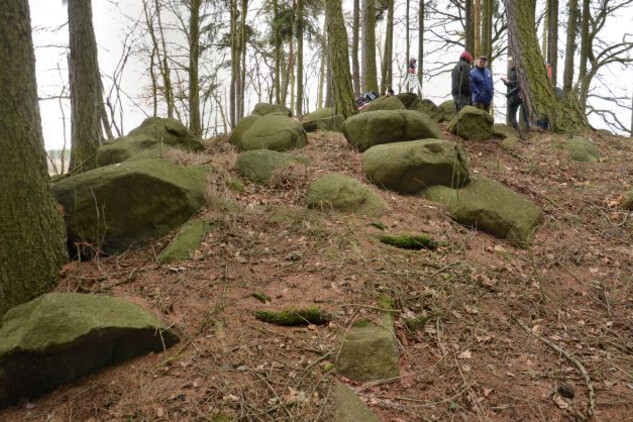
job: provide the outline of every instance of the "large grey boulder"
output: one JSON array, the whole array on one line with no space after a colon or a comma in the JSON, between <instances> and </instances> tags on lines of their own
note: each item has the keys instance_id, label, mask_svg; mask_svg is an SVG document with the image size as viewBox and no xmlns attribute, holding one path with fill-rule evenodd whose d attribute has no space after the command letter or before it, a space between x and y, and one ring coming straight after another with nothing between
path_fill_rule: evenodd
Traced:
<instances>
[{"instance_id":1,"label":"large grey boulder","mask_svg":"<svg viewBox=\"0 0 633 422\"><path fill-rule=\"evenodd\" d=\"M313 182L308 188L306 195L306 203L309 208L315 208L327 210L331 209L344 212L351 212L368 215L381 215L387 211L387 207L383 200L372 192L370 188L357 180L347 176L333 173L321 177Z\"/></svg>"},{"instance_id":2,"label":"large grey boulder","mask_svg":"<svg viewBox=\"0 0 633 422\"><path fill-rule=\"evenodd\" d=\"M430 187L423 192L423 196L432 201L442 203L446 205L452 218L459 223L488 233L498 238L507 240L518 247L527 247L530 243L533 235L538 227L543 223L544 215L540 207L503 185L493 180L485 178L481 178L471 182L462 189L457 190L441 186Z\"/></svg>"},{"instance_id":3,"label":"large grey boulder","mask_svg":"<svg viewBox=\"0 0 633 422\"><path fill-rule=\"evenodd\" d=\"M136 305L107 297L69 293L43 295L32 301L13 308L4 315L0 331L0 408L8 406L23 398L36 398L58 387L108 366L151 352L158 352L175 344L178 340L177 335L161 321L146 310Z\"/></svg>"},{"instance_id":4,"label":"large grey boulder","mask_svg":"<svg viewBox=\"0 0 633 422\"><path fill-rule=\"evenodd\" d=\"M334 109L326 107L317 110L302 117L301 119L301 123L306 132L313 132L318 130L325 131L334 131L341 132L345 118L341 115L336 115Z\"/></svg>"},{"instance_id":5,"label":"large grey boulder","mask_svg":"<svg viewBox=\"0 0 633 422\"><path fill-rule=\"evenodd\" d=\"M252 114L245 117L239 121L231 133L229 138L229 142L239 147L242 142L242 136L252 127L255 122L259 120L262 116L258 114Z\"/></svg>"},{"instance_id":6,"label":"large grey boulder","mask_svg":"<svg viewBox=\"0 0 633 422\"><path fill-rule=\"evenodd\" d=\"M260 183L267 183L271 178L275 170L286 167L291 163L297 159L289 154L281 153L276 151L264 149L242 152L237 158L235 166L242 176L253 180Z\"/></svg>"},{"instance_id":7,"label":"large grey boulder","mask_svg":"<svg viewBox=\"0 0 633 422\"><path fill-rule=\"evenodd\" d=\"M344 124L343 132L348 142L362 152L375 145L412 140L429 138L442 139L442 133L437 124L424 114L410 110L385 110L360 113L347 119Z\"/></svg>"},{"instance_id":8,"label":"large grey boulder","mask_svg":"<svg viewBox=\"0 0 633 422\"><path fill-rule=\"evenodd\" d=\"M281 114L271 113L258 118L242 133L237 137L232 137L230 141L243 150L268 149L278 151L284 151L290 149L304 147L307 143L307 134L299 122L285 115Z\"/></svg>"},{"instance_id":9,"label":"large grey boulder","mask_svg":"<svg viewBox=\"0 0 633 422\"><path fill-rule=\"evenodd\" d=\"M447 128L452 133L464 139L477 141L490 139L492 137L494 120L491 114L481 109L471 106L466 106L460 110L456 117L451 120Z\"/></svg>"},{"instance_id":10,"label":"large grey boulder","mask_svg":"<svg viewBox=\"0 0 633 422\"><path fill-rule=\"evenodd\" d=\"M166 160L149 160L135 160L96 169L64 179L52 185L53 195L63 208L71 255L75 254L74 243L89 244L108 253L124 251L134 245L149 239L163 236L186 221L203 206L206 187L206 169L195 167L186 168L177 166Z\"/></svg>"},{"instance_id":11,"label":"large grey boulder","mask_svg":"<svg viewBox=\"0 0 633 422\"><path fill-rule=\"evenodd\" d=\"M402 102L398 98L394 96L381 96L364 107L359 111L362 113L381 110L403 110L406 108Z\"/></svg>"},{"instance_id":12,"label":"large grey boulder","mask_svg":"<svg viewBox=\"0 0 633 422\"><path fill-rule=\"evenodd\" d=\"M458 188L464 185L468 179L468 167L466 155L461 146L447 140L431 139L394 143L374 146L363 153L362 161L364 172L372 183L384 188L405 194L415 194L428 187L436 185L441 185Z\"/></svg>"},{"instance_id":13,"label":"large grey boulder","mask_svg":"<svg viewBox=\"0 0 633 422\"><path fill-rule=\"evenodd\" d=\"M334 417L336 422L380 422L380 420L358 396L354 391L344 384L338 381L335 381L334 390Z\"/></svg>"},{"instance_id":14,"label":"large grey boulder","mask_svg":"<svg viewBox=\"0 0 633 422\"><path fill-rule=\"evenodd\" d=\"M369 381L387 379L399 376L399 364L398 343L395 332L393 316L389 314L383 316L380 324L367 321L360 321L353 326L344 334L336 365L338 372L348 378L358 381Z\"/></svg>"}]
</instances>

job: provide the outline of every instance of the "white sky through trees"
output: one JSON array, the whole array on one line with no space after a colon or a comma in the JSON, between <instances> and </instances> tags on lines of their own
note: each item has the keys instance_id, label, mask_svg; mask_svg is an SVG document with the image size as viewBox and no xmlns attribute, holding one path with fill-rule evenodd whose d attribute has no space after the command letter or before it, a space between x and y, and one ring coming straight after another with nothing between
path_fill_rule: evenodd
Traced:
<instances>
[{"instance_id":1,"label":"white sky through trees","mask_svg":"<svg viewBox=\"0 0 633 422\"><path fill-rule=\"evenodd\" d=\"M70 148L70 105L67 99L60 101L65 113L60 110L59 96L68 79L66 58L68 39L66 9L59 0L30 0L31 14L36 55L38 87L44 137L47 150L61 149L64 142L64 119L66 123L67 148ZM123 42L130 29L131 21L120 13L121 8L129 16L139 17L142 12L141 0L93 0L93 22L99 47L99 62L107 92L111 84L110 79L123 54ZM148 113L152 112L151 104L143 102L142 94L148 92L150 85L147 69L149 57L131 57L126 67L121 87L130 98L124 98L124 107L122 115L124 134L139 125ZM633 85L633 69L624 69L619 65L613 65L600 73L601 82L593 82L597 90L603 83L614 93L630 99L625 102L630 108ZM398 93L400 80L406 68L407 61L404 44L404 2L396 0L396 26L394 30L394 90ZM633 7L628 7L618 16L611 17L601 35L604 40L615 42L621 40L624 33L633 27ZM449 72L424 79L424 95L438 103L450 98L450 77ZM501 81L506 69L505 58L494 63L495 85L496 122L505 122L505 87ZM455 45L424 57L425 69L437 68L438 63L449 63L449 71L463 49ZM566 2L561 4L559 44L559 79L561 83L564 61L566 18ZM310 98L306 112L315 110L317 80L310 70L306 69L306 94ZM411 1L411 55L417 55L417 2ZM230 76L227 69L221 72L219 95L228 104L228 92ZM249 7L248 22L261 30L266 31L262 14L251 12ZM305 46L306 67L317 59L318 55L306 41ZM257 97L247 85L246 113L248 114L257 101ZM625 125L630 126L631 110L615 110ZM599 128L607 127L597 116L590 116L590 123ZM379 22L377 28L377 41L382 42L384 31L384 22ZM346 17L351 19L351 1L344 1ZM247 54L247 70L256 65L249 50ZM600 104L596 99L589 99L598 108L613 108L609 103ZM436 48L438 44L434 43L426 46L426 52ZM603 87L601 93L605 96L612 96ZM140 35L145 31L142 25L137 31ZM164 20L169 16L165 10ZM258 2L251 2L256 7Z\"/></svg>"}]
</instances>

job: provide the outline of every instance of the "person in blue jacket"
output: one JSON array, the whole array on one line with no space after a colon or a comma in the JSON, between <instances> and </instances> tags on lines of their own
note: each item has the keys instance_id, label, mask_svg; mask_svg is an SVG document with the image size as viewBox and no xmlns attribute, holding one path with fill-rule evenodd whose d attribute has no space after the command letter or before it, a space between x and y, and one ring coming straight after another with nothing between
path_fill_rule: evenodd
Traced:
<instances>
[{"instance_id":1,"label":"person in blue jacket","mask_svg":"<svg viewBox=\"0 0 633 422\"><path fill-rule=\"evenodd\" d=\"M487 67L487 59L485 56L481 56L478 60L475 68L472 69L470 73L470 81L472 100L473 105L478 108L485 110L486 112L490 112L490 107L494 92L493 82L491 73Z\"/></svg>"}]
</instances>

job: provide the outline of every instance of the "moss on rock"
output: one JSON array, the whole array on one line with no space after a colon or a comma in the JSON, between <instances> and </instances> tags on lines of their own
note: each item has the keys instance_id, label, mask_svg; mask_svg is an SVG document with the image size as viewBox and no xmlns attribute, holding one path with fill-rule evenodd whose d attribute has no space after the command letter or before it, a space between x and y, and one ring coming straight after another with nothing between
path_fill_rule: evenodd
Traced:
<instances>
[{"instance_id":1,"label":"moss on rock","mask_svg":"<svg viewBox=\"0 0 633 422\"><path fill-rule=\"evenodd\" d=\"M334 394L334 420L337 422L380 422L380 420L356 394L356 393L344 384L338 381L335 381Z\"/></svg>"},{"instance_id":2,"label":"moss on rock","mask_svg":"<svg viewBox=\"0 0 633 422\"><path fill-rule=\"evenodd\" d=\"M427 249L434 250L439 246L438 242L430 238L429 234L422 234L420 235L385 235L379 237L380 242L389 245L402 249L415 250Z\"/></svg>"},{"instance_id":3,"label":"moss on rock","mask_svg":"<svg viewBox=\"0 0 633 422\"><path fill-rule=\"evenodd\" d=\"M290 109L284 105L278 104L259 103L255 105L252 114L255 115L264 116L270 114L281 114L291 118L292 114Z\"/></svg>"},{"instance_id":4,"label":"moss on rock","mask_svg":"<svg viewBox=\"0 0 633 422\"><path fill-rule=\"evenodd\" d=\"M600 157L600 153L596 144L587 138L578 137L574 137L563 142L564 147L569 153L571 159L575 161L584 162L597 162Z\"/></svg>"},{"instance_id":5,"label":"moss on rock","mask_svg":"<svg viewBox=\"0 0 633 422\"><path fill-rule=\"evenodd\" d=\"M422 99L418 101L414 107L409 107L409 109L417 111L422 113L426 115L436 122L441 122L444 120L444 116L445 112L443 108L438 106L429 99Z\"/></svg>"},{"instance_id":6,"label":"moss on rock","mask_svg":"<svg viewBox=\"0 0 633 422\"><path fill-rule=\"evenodd\" d=\"M307 135L301 124L286 115L273 113L264 115L256 120L239 136L231 139L233 143L243 150L268 149L278 151L284 151L290 149L304 147L307 143Z\"/></svg>"},{"instance_id":7,"label":"moss on rock","mask_svg":"<svg viewBox=\"0 0 633 422\"><path fill-rule=\"evenodd\" d=\"M493 125L494 121L491 114L483 110L471 106L467 106L462 108L455 118L452 119L447 127L448 131L464 139L477 141L490 139L493 132Z\"/></svg>"},{"instance_id":8,"label":"moss on rock","mask_svg":"<svg viewBox=\"0 0 633 422\"><path fill-rule=\"evenodd\" d=\"M314 306L301 309L287 309L279 312L271 311L254 311L253 314L257 319L276 325L287 326L320 325L327 324L332 318L330 314L320 309L319 307Z\"/></svg>"},{"instance_id":9,"label":"moss on rock","mask_svg":"<svg viewBox=\"0 0 633 422\"><path fill-rule=\"evenodd\" d=\"M235 166L240 173L245 177L260 183L268 183L276 170L286 167L296 159L293 156L275 151L264 149L248 151L243 153L237 158Z\"/></svg>"},{"instance_id":10,"label":"moss on rock","mask_svg":"<svg viewBox=\"0 0 633 422\"><path fill-rule=\"evenodd\" d=\"M620 202L620 206L624 209L626 210L633 211L633 191L628 191L630 192L625 193L622 198Z\"/></svg>"},{"instance_id":11,"label":"moss on rock","mask_svg":"<svg viewBox=\"0 0 633 422\"><path fill-rule=\"evenodd\" d=\"M519 138L519 133L515 129L505 124L494 124L492 130L492 136L498 139L504 140L510 138Z\"/></svg>"},{"instance_id":12,"label":"moss on rock","mask_svg":"<svg viewBox=\"0 0 633 422\"><path fill-rule=\"evenodd\" d=\"M456 115L455 106L455 104L453 100L448 100L443 102L438 106L441 107L444 111L444 118L445 120L450 122Z\"/></svg>"},{"instance_id":13,"label":"moss on rock","mask_svg":"<svg viewBox=\"0 0 633 422\"><path fill-rule=\"evenodd\" d=\"M341 132L345 118L341 115L337 115L332 108L326 107L317 110L302 117L301 119L301 123L306 132L311 132L319 130L324 131L332 131Z\"/></svg>"},{"instance_id":14,"label":"moss on rock","mask_svg":"<svg viewBox=\"0 0 633 422\"><path fill-rule=\"evenodd\" d=\"M178 120L171 118L150 117L144 120L140 126L132 130L128 135L130 137L139 137L152 138L157 140L159 144L174 146L193 151L200 151L204 150L204 146L198 138L185 126Z\"/></svg>"},{"instance_id":15,"label":"moss on rock","mask_svg":"<svg viewBox=\"0 0 633 422\"><path fill-rule=\"evenodd\" d=\"M326 210L331 209L346 212L353 212L368 215L380 215L385 213L388 209L387 205L367 186L355 179L341 174L334 173L323 176L313 182L308 188L306 195L306 203L309 208L314 208Z\"/></svg>"},{"instance_id":16,"label":"moss on rock","mask_svg":"<svg viewBox=\"0 0 633 422\"><path fill-rule=\"evenodd\" d=\"M201 220L200 221L190 222L184 225L179 231L175 237L161 253L158 257L159 264L165 264L177 261L183 261L191 259L192 255L204 240L206 236L213 228L213 222Z\"/></svg>"},{"instance_id":17,"label":"moss on rock","mask_svg":"<svg viewBox=\"0 0 633 422\"><path fill-rule=\"evenodd\" d=\"M360 113L382 110L403 110L406 108L402 102L397 97L393 96L382 96L371 102L369 104L360 110Z\"/></svg>"}]
</instances>

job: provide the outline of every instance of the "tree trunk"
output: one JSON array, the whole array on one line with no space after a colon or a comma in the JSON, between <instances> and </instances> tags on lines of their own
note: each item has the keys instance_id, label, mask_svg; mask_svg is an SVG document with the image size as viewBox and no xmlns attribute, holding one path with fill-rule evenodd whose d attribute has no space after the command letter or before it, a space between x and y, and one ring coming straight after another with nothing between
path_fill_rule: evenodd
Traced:
<instances>
[{"instance_id":1,"label":"tree trunk","mask_svg":"<svg viewBox=\"0 0 633 422\"><path fill-rule=\"evenodd\" d=\"M584 111L586 108L586 98L588 91L587 72L587 68L591 46L589 35L590 7L590 0L583 0L583 6L581 28L581 46L579 64L578 85L580 88L580 92L579 99Z\"/></svg>"},{"instance_id":2,"label":"tree trunk","mask_svg":"<svg viewBox=\"0 0 633 422\"><path fill-rule=\"evenodd\" d=\"M229 89L229 117L231 128L235 128L237 121L237 81L239 73L238 63L237 32L237 0L231 0L230 5L230 34L231 56L231 81Z\"/></svg>"},{"instance_id":3,"label":"tree trunk","mask_svg":"<svg viewBox=\"0 0 633 422\"><path fill-rule=\"evenodd\" d=\"M576 52L576 39L577 29L578 7L577 0L569 0L569 6L567 28L565 63L563 82L563 88L565 95L569 94L571 92L573 84L574 68L574 56Z\"/></svg>"},{"instance_id":4,"label":"tree trunk","mask_svg":"<svg viewBox=\"0 0 633 422\"><path fill-rule=\"evenodd\" d=\"M158 27L161 39L161 43L163 52L161 70L164 85L163 89L167 107L167 114L169 118L174 118L174 99L173 88L171 82L171 74L166 45L166 41L162 21L159 0L155 0L156 13L157 17ZM159 52L159 61L161 61L160 56Z\"/></svg>"},{"instance_id":5,"label":"tree trunk","mask_svg":"<svg viewBox=\"0 0 633 422\"><path fill-rule=\"evenodd\" d=\"M303 86L304 82L303 77L303 38L304 10L303 6L304 0L297 0L297 18L296 27L297 49L297 69L296 84L297 88L296 103L296 115L300 117L303 113Z\"/></svg>"},{"instance_id":6,"label":"tree trunk","mask_svg":"<svg viewBox=\"0 0 633 422\"><path fill-rule=\"evenodd\" d=\"M394 8L394 0L388 0L388 10L386 22L386 28L385 43L382 67L381 82L381 93L385 93L386 89L392 86L392 63L393 41L393 30Z\"/></svg>"},{"instance_id":7,"label":"tree trunk","mask_svg":"<svg viewBox=\"0 0 633 422\"><path fill-rule=\"evenodd\" d=\"M494 4L493 0L484 0L482 11L482 35L481 50L482 54L488 58L488 63L490 68L492 68L493 63L492 38L493 16L493 10Z\"/></svg>"},{"instance_id":8,"label":"tree trunk","mask_svg":"<svg viewBox=\"0 0 633 422\"><path fill-rule=\"evenodd\" d=\"M567 133L583 132L588 126L586 116L573 96L569 96L560 102L556 97L553 87L549 81L543 59L538 48L538 42L535 26L535 0L505 0L508 26L509 47L516 67L522 96L530 122L535 123L536 119L544 116L548 116L551 128L556 131Z\"/></svg>"},{"instance_id":9,"label":"tree trunk","mask_svg":"<svg viewBox=\"0 0 633 422\"><path fill-rule=\"evenodd\" d=\"M328 29L328 40L331 64L330 68L333 73L332 82L333 86L334 106L335 112L347 118L356 112L352 86L348 55L348 40L342 10L341 0L326 0L326 10Z\"/></svg>"},{"instance_id":10,"label":"tree trunk","mask_svg":"<svg viewBox=\"0 0 633 422\"><path fill-rule=\"evenodd\" d=\"M474 37L475 43L474 48L474 52L475 56L479 56L482 54L481 37L481 10L482 12L481 4L481 0L474 0L473 7L473 15Z\"/></svg>"},{"instance_id":11,"label":"tree trunk","mask_svg":"<svg viewBox=\"0 0 633 422\"><path fill-rule=\"evenodd\" d=\"M352 33L353 31L352 40L352 74L354 93L354 97L359 97L361 94L360 75L359 54L359 41L360 19L360 0L353 0L353 16Z\"/></svg>"},{"instance_id":12,"label":"tree trunk","mask_svg":"<svg viewBox=\"0 0 633 422\"><path fill-rule=\"evenodd\" d=\"M279 9L278 0L273 0L273 24L274 46L275 55L274 80L275 103L281 104L281 76L282 44L282 40L279 28L279 24L278 20L279 16Z\"/></svg>"},{"instance_id":13,"label":"tree trunk","mask_svg":"<svg viewBox=\"0 0 633 422\"><path fill-rule=\"evenodd\" d=\"M103 143L104 139L100 113L100 107L103 103L103 99L98 61L98 52L92 20L92 11L91 0L68 0L68 23L70 44L69 73L70 96L71 102L71 153L70 168L72 172L82 172L96 167L96 150Z\"/></svg>"},{"instance_id":14,"label":"tree trunk","mask_svg":"<svg viewBox=\"0 0 633 422\"><path fill-rule=\"evenodd\" d=\"M465 8L464 12L465 16L465 47L467 51L474 55L475 55L475 50L474 29L472 0L465 0Z\"/></svg>"},{"instance_id":15,"label":"tree trunk","mask_svg":"<svg viewBox=\"0 0 633 422\"><path fill-rule=\"evenodd\" d=\"M156 58L158 55L158 43L155 35L153 23L153 19L150 15L149 8L146 0L143 0L143 8L148 32L152 41L152 48L150 56L150 65L149 70L152 86L153 115L153 117L157 117L158 107L158 85L155 70Z\"/></svg>"},{"instance_id":16,"label":"tree trunk","mask_svg":"<svg viewBox=\"0 0 633 422\"><path fill-rule=\"evenodd\" d=\"M378 91L377 75L376 56L375 23L376 18L375 11L375 0L362 0L362 7L363 23L362 28L363 32L362 47L363 56L362 61L363 84L362 89L364 92L371 91Z\"/></svg>"},{"instance_id":17,"label":"tree trunk","mask_svg":"<svg viewBox=\"0 0 633 422\"><path fill-rule=\"evenodd\" d=\"M197 137L201 137L202 133L200 110L199 85L198 66L199 62L200 20L200 16L201 0L191 0L190 5L189 52L189 114L189 125L190 129Z\"/></svg>"},{"instance_id":18,"label":"tree trunk","mask_svg":"<svg viewBox=\"0 0 633 422\"><path fill-rule=\"evenodd\" d=\"M558 0L548 0L548 41L547 60L552 69L552 76L551 81L553 86L557 87L557 75L558 47L558 14L559 16Z\"/></svg>"},{"instance_id":19,"label":"tree trunk","mask_svg":"<svg viewBox=\"0 0 633 422\"><path fill-rule=\"evenodd\" d=\"M425 17L425 4L423 0L420 0L419 5L419 13L418 18L419 22L418 35L418 66L417 75L419 82L421 88L423 81L424 61L424 39ZM419 97L423 95L422 92L418 92Z\"/></svg>"},{"instance_id":20,"label":"tree trunk","mask_svg":"<svg viewBox=\"0 0 633 422\"><path fill-rule=\"evenodd\" d=\"M31 25L27 0L5 0L0 10L0 85L3 93L0 97L0 148L0 176L2 180L0 187L0 316L12 307L27 301L44 292L56 284L60 267L67 258L64 224L50 192L38 104L35 70L35 60L31 35Z\"/></svg>"},{"instance_id":21,"label":"tree trunk","mask_svg":"<svg viewBox=\"0 0 633 422\"><path fill-rule=\"evenodd\" d=\"M245 96L246 74L246 55L247 51L246 28L246 18L248 11L248 0L242 0L241 2L240 47L241 55L240 66L240 83L239 100L238 117L238 121L244 117L245 113Z\"/></svg>"},{"instance_id":22,"label":"tree trunk","mask_svg":"<svg viewBox=\"0 0 633 422\"><path fill-rule=\"evenodd\" d=\"M410 1L406 0L405 3L405 50L407 64L411 57L410 42Z\"/></svg>"},{"instance_id":23,"label":"tree trunk","mask_svg":"<svg viewBox=\"0 0 633 422\"><path fill-rule=\"evenodd\" d=\"M322 30L322 34L321 41L322 41L321 48L320 66L319 73L319 81L317 97L317 109L324 107L324 91L326 88L326 76L328 59L329 55L327 51L327 15L326 15L324 23Z\"/></svg>"}]
</instances>

